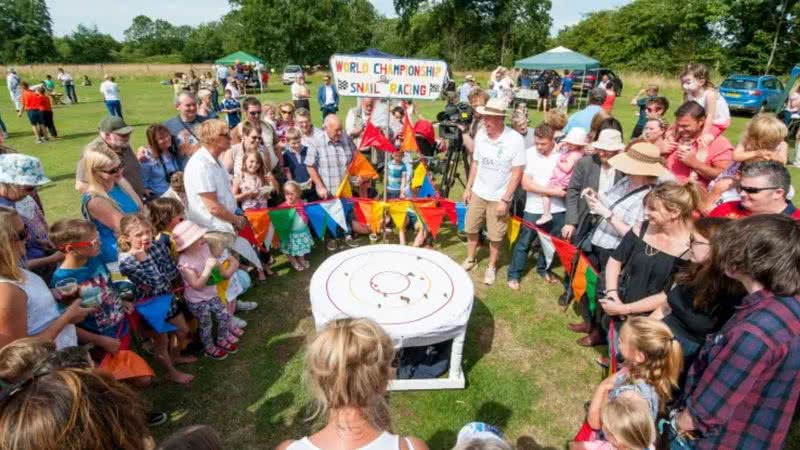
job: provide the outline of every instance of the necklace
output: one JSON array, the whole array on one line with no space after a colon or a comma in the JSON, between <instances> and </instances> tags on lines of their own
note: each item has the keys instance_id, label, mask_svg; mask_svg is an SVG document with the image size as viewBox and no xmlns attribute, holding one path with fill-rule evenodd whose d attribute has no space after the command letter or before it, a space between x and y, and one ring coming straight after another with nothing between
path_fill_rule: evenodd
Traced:
<instances>
[{"instance_id":1,"label":"necklace","mask_svg":"<svg viewBox=\"0 0 800 450\"><path fill-rule=\"evenodd\" d=\"M645 254L648 256L653 256L657 255L660 251L657 249L651 246L646 242L645 243Z\"/></svg>"}]
</instances>

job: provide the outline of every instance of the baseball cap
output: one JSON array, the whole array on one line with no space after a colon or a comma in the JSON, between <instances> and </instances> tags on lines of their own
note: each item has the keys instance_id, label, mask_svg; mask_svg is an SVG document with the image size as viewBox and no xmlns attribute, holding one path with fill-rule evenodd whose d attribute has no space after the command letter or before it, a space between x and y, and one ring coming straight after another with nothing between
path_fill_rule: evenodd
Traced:
<instances>
[{"instance_id":1,"label":"baseball cap","mask_svg":"<svg viewBox=\"0 0 800 450\"><path fill-rule=\"evenodd\" d=\"M134 129L133 127L127 125L121 117L109 115L103 118L100 122L98 129L101 132L108 133L112 133L120 135L126 135L132 133Z\"/></svg>"}]
</instances>

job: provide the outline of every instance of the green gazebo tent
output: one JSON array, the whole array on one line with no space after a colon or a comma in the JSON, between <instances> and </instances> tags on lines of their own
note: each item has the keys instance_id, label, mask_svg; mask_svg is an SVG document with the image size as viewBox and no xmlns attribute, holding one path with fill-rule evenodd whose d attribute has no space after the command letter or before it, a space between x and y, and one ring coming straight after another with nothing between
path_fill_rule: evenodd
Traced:
<instances>
[{"instance_id":1,"label":"green gazebo tent","mask_svg":"<svg viewBox=\"0 0 800 450\"><path fill-rule=\"evenodd\" d=\"M524 69L551 70L571 70L582 69L586 70L600 67L599 61L587 56L564 47L560 46L545 52L519 60L515 61L515 67Z\"/></svg>"},{"instance_id":2,"label":"green gazebo tent","mask_svg":"<svg viewBox=\"0 0 800 450\"><path fill-rule=\"evenodd\" d=\"M242 51L238 51L216 60L214 64L223 65L232 65L238 60L242 63L248 64L253 63L257 63L264 64L264 61L257 57Z\"/></svg>"}]
</instances>

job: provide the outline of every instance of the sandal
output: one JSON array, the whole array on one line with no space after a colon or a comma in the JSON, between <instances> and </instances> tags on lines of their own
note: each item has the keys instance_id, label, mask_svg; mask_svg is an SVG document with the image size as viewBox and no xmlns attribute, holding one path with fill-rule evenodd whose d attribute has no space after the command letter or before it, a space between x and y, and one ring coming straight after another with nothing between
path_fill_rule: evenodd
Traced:
<instances>
[{"instance_id":1,"label":"sandal","mask_svg":"<svg viewBox=\"0 0 800 450\"><path fill-rule=\"evenodd\" d=\"M297 271L300 272L304 270L304 266L300 263L295 261L296 262L291 263L292 267Z\"/></svg>"},{"instance_id":2,"label":"sandal","mask_svg":"<svg viewBox=\"0 0 800 450\"><path fill-rule=\"evenodd\" d=\"M238 352L238 348L236 344L234 343L230 343L230 341L226 341L226 342L219 343L217 344L218 348L228 354L235 354Z\"/></svg>"},{"instance_id":3,"label":"sandal","mask_svg":"<svg viewBox=\"0 0 800 450\"><path fill-rule=\"evenodd\" d=\"M227 355L226 351L219 347L215 347L210 351L206 350L204 353L206 357L215 360L222 360L226 359L228 355Z\"/></svg>"}]
</instances>

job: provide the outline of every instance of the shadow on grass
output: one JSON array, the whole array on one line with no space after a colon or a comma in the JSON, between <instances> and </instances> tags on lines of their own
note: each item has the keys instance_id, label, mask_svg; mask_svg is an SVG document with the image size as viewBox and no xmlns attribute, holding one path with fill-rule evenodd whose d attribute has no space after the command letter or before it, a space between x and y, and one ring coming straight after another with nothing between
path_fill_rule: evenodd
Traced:
<instances>
[{"instance_id":1,"label":"shadow on grass","mask_svg":"<svg viewBox=\"0 0 800 450\"><path fill-rule=\"evenodd\" d=\"M466 340L464 344L463 363L463 369L467 379L467 388L469 385L469 374L472 368L481 360L483 356L491 352L494 340L495 324L494 317L491 311L481 299L476 296L474 300Z\"/></svg>"}]
</instances>

